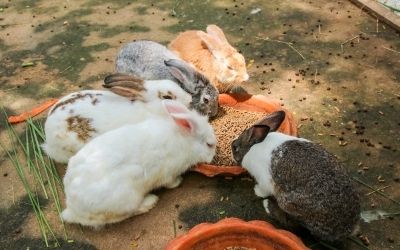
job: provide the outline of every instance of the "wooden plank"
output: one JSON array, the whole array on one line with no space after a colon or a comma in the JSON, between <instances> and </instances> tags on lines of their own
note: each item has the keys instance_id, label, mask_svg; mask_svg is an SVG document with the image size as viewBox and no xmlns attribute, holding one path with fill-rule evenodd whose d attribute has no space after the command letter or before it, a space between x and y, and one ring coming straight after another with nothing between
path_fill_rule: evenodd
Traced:
<instances>
[{"instance_id":1,"label":"wooden plank","mask_svg":"<svg viewBox=\"0 0 400 250\"><path fill-rule=\"evenodd\" d=\"M356 5L369 12L376 17L382 21L383 21L395 29L395 30L400 31L400 16L397 15L391 11L375 0L349 0L352 2Z\"/></svg>"}]
</instances>

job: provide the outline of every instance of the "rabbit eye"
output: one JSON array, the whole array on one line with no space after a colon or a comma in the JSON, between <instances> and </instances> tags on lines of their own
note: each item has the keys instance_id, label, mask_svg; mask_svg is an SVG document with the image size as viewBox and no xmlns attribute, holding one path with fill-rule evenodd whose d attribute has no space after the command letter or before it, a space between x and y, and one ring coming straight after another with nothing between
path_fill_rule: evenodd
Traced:
<instances>
[{"instance_id":1,"label":"rabbit eye","mask_svg":"<svg viewBox=\"0 0 400 250\"><path fill-rule=\"evenodd\" d=\"M216 144L208 143L207 142L207 146L210 148L213 148L215 145Z\"/></svg>"},{"instance_id":2,"label":"rabbit eye","mask_svg":"<svg viewBox=\"0 0 400 250\"><path fill-rule=\"evenodd\" d=\"M226 67L230 70L233 70L233 67L232 66L228 66Z\"/></svg>"},{"instance_id":3,"label":"rabbit eye","mask_svg":"<svg viewBox=\"0 0 400 250\"><path fill-rule=\"evenodd\" d=\"M166 99L171 99L169 100L174 99L172 97L168 95L165 95L161 98Z\"/></svg>"},{"instance_id":4,"label":"rabbit eye","mask_svg":"<svg viewBox=\"0 0 400 250\"><path fill-rule=\"evenodd\" d=\"M204 96L203 101L206 105L207 104L209 103L209 98L205 97Z\"/></svg>"}]
</instances>

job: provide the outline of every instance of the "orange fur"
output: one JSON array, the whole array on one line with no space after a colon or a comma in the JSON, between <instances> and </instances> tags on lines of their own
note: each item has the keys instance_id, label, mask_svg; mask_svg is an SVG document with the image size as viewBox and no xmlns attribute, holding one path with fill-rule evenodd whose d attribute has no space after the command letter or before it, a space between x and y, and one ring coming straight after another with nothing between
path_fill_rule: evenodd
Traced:
<instances>
[{"instance_id":1,"label":"orange fur","mask_svg":"<svg viewBox=\"0 0 400 250\"><path fill-rule=\"evenodd\" d=\"M223 31L214 25L209 25L207 28L208 34L201 31L192 30L181 33L169 44L169 49L176 53L179 57L195 66L196 69L207 77L214 86L216 86L220 93L226 93L236 84L246 81L248 77L245 65L244 59L227 41L223 34ZM228 69L224 69L224 65L221 60L225 61L233 68L237 75L238 76L227 79ZM226 77L227 81L220 81ZM209 33L211 29L213 32Z\"/></svg>"},{"instance_id":2,"label":"orange fur","mask_svg":"<svg viewBox=\"0 0 400 250\"><path fill-rule=\"evenodd\" d=\"M169 48L174 52L179 55L182 59L189 62L198 69L201 73L206 75L213 84L217 80L215 74L209 73L213 71L213 56L197 35L197 31L191 30L179 34L177 38L170 43Z\"/></svg>"}]
</instances>

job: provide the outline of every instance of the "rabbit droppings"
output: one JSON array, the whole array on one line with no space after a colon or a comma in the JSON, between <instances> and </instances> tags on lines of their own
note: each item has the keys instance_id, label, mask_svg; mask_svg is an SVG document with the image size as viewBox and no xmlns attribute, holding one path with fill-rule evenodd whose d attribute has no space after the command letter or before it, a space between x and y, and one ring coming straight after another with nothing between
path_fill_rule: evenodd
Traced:
<instances>
[{"instance_id":1,"label":"rabbit droppings","mask_svg":"<svg viewBox=\"0 0 400 250\"><path fill-rule=\"evenodd\" d=\"M248 80L249 76L247 72L245 60L242 54L239 53L235 48L230 45L225 36L223 31L216 25L208 25L206 29L207 33L197 30L192 30L181 33L169 44L169 48L184 60L192 64L212 82L217 88L220 93L225 93L229 92L237 85Z\"/></svg>"},{"instance_id":2,"label":"rabbit droppings","mask_svg":"<svg viewBox=\"0 0 400 250\"><path fill-rule=\"evenodd\" d=\"M257 182L254 189L256 195L265 198L272 195L276 200L279 207L293 219L301 224L317 237L330 242L340 241L352 233L358 221L360 212L360 202L359 197L343 167L334 156L320 146L305 139L295 137L276 132L286 115L282 110L271 114L244 131L237 139L232 142L232 150L235 161L247 169ZM264 199L264 206L269 214L268 199Z\"/></svg>"},{"instance_id":3,"label":"rabbit droppings","mask_svg":"<svg viewBox=\"0 0 400 250\"><path fill-rule=\"evenodd\" d=\"M62 213L62 217L66 222L98 227L111 223L119 222L133 215L137 215L148 211L155 206L158 197L148 192L160 187L174 188L178 186L182 179L180 175L194 165L200 162L210 163L215 153L216 141L212 126L208 123L208 118L188 109L177 101L165 100L160 103L161 108L169 115L168 119L152 118L136 124L123 126L95 138L87 144L74 156L70 159L64 180L66 199L66 208Z\"/></svg>"},{"instance_id":4,"label":"rabbit droppings","mask_svg":"<svg viewBox=\"0 0 400 250\"><path fill-rule=\"evenodd\" d=\"M190 65L178 57L164 46L158 43L151 41L142 40L131 42L123 46L118 53L116 60L116 72L132 74L147 80L157 80L168 79L176 82L186 91L192 95L192 107L202 114L214 117L218 111L218 91L209 81L206 77L198 72Z\"/></svg>"},{"instance_id":5,"label":"rabbit droppings","mask_svg":"<svg viewBox=\"0 0 400 250\"><path fill-rule=\"evenodd\" d=\"M191 101L191 96L179 87L176 83L169 80L155 81L143 81L132 76L120 74L114 74L105 78L105 86L112 91L90 90L86 90L73 93L61 98L48 113L48 117L45 123L45 131L46 139L43 147L48 155L57 162L63 163L67 163L70 158L92 139L106 132L124 125L140 122L151 117L158 116L165 116L165 112L160 107L160 103L162 99L173 99L179 101L189 108Z\"/></svg>"}]
</instances>

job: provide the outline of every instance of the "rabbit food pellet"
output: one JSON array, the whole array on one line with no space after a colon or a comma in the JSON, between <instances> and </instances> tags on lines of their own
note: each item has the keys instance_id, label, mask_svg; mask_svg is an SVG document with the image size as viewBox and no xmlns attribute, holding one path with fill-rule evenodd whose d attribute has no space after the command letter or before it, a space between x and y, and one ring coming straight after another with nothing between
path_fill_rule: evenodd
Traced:
<instances>
[{"instance_id":1,"label":"rabbit food pellet","mask_svg":"<svg viewBox=\"0 0 400 250\"><path fill-rule=\"evenodd\" d=\"M232 158L231 149L231 142L245 129L251 126L258 120L266 115L266 113L259 112L255 112L239 110L229 107L220 107L218 114L215 119L210 122L214 129L217 139L216 155L213 160L212 164L219 166L232 166L236 165Z\"/></svg>"}]
</instances>

